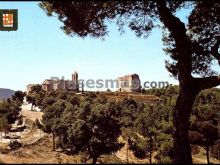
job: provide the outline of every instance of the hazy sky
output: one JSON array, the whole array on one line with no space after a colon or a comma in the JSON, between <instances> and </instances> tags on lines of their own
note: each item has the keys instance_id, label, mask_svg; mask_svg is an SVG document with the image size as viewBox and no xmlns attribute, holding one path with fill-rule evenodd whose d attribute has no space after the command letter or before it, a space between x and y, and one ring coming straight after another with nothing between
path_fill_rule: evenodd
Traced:
<instances>
[{"instance_id":1,"label":"hazy sky","mask_svg":"<svg viewBox=\"0 0 220 165\"><path fill-rule=\"evenodd\" d=\"M113 25L109 26L109 35L105 37L105 41L88 38L83 39L78 37L70 37L64 34L60 27L62 25L56 17L48 17L42 9L37 4L40 2L0 2L0 9L18 9L18 30L14 32L10 32L0 31L0 61L1 65L0 74L0 88L8 88L16 90L25 90L27 85L31 83L42 83L44 79L54 76L60 77L63 76L70 80L72 72L77 71L80 79L95 79L114 79L120 76L133 73L139 74L141 81L167 81L173 84L179 83L169 76L169 72L165 69L164 60L168 58L162 50L163 46L161 40L161 30L154 30L148 39L141 38L137 38L134 33L128 30L122 36L117 30L117 26ZM186 21L186 15L187 11L183 11L178 14L182 20Z\"/></svg>"}]
</instances>

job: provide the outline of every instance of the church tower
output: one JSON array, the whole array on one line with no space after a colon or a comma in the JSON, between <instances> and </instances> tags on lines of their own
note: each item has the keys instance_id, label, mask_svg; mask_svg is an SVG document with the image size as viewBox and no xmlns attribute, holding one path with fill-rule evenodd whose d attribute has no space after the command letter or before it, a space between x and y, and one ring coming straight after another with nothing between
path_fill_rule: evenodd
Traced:
<instances>
[{"instance_id":1,"label":"church tower","mask_svg":"<svg viewBox=\"0 0 220 165\"><path fill-rule=\"evenodd\" d=\"M77 91L79 90L78 77L78 73L75 71L72 75L73 89Z\"/></svg>"}]
</instances>

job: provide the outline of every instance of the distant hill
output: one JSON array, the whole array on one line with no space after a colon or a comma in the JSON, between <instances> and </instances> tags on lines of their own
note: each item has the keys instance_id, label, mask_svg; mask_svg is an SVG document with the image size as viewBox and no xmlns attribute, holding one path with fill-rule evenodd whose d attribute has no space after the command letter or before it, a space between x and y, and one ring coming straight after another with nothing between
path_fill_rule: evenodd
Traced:
<instances>
[{"instance_id":1,"label":"distant hill","mask_svg":"<svg viewBox=\"0 0 220 165\"><path fill-rule=\"evenodd\" d=\"M10 89L8 89L0 88L0 100L3 100L1 99L12 97L10 96L14 95L15 91Z\"/></svg>"}]
</instances>

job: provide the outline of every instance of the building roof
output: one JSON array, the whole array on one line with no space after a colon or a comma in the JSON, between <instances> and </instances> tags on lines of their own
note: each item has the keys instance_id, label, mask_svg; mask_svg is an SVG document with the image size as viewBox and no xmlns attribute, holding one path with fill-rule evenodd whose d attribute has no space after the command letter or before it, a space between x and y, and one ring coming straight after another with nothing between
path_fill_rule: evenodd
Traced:
<instances>
[{"instance_id":1,"label":"building roof","mask_svg":"<svg viewBox=\"0 0 220 165\"><path fill-rule=\"evenodd\" d=\"M42 84L46 84L44 85L48 84L51 84L57 82L55 80L47 79L45 79Z\"/></svg>"},{"instance_id":2,"label":"building roof","mask_svg":"<svg viewBox=\"0 0 220 165\"><path fill-rule=\"evenodd\" d=\"M78 74L75 70L73 74Z\"/></svg>"},{"instance_id":3,"label":"building roof","mask_svg":"<svg viewBox=\"0 0 220 165\"><path fill-rule=\"evenodd\" d=\"M118 79L123 80L131 77L131 78L135 77L139 77L139 75L135 73L134 74L130 74L122 76L123 77L118 77Z\"/></svg>"},{"instance_id":4,"label":"building roof","mask_svg":"<svg viewBox=\"0 0 220 165\"><path fill-rule=\"evenodd\" d=\"M34 84L28 84L27 87L30 87L36 85Z\"/></svg>"}]
</instances>

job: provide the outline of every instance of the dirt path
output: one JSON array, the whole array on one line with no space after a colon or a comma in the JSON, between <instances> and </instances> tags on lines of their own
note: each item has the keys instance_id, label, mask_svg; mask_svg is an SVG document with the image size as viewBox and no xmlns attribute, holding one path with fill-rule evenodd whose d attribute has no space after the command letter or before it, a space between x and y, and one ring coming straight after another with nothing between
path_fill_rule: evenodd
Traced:
<instances>
[{"instance_id":1,"label":"dirt path","mask_svg":"<svg viewBox=\"0 0 220 165\"><path fill-rule=\"evenodd\" d=\"M125 143L124 147L120 150L117 153L116 151L116 156L121 160L124 162L129 163L138 163L145 164L147 163L148 165L149 161L148 159L139 159L133 155L135 154L131 153L133 152L129 150L127 151L128 144L127 141L126 141L121 137L120 136L119 141ZM155 162L155 160L153 157L152 162Z\"/></svg>"},{"instance_id":2,"label":"dirt path","mask_svg":"<svg viewBox=\"0 0 220 165\"><path fill-rule=\"evenodd\" d=\"M202 157L202 156L199 157L193 156L193 162L196 163L203 164L207 164L207 160L206 157ZM214 164L220 164L220 161L214 158L210 157L210 162Z\"/></svg>"},{"instance_id":3,"label":"dirt path","mask_svg":"<svg viewBox=\"0 0 220 165\"><path fill-rule=\"evenodd\" d=\"M22 108L21 113L25 118L30 119L34 121L37 119L42 119L43 112L35 111L31 111L31 105L29 104L23 104L21 108Z\"/></svg>"},{"instance_id":4,"label":"dirt path","mask_svg":"<svg viewBox=\"0 0 220 165\"><path fill-rule=\"evenodd\" d=\"M44 164L42 163L51 164L56 164L60 163L67 164L73 163L71 164L78 164L87 163L91 164L91 160L85 161L83 161L83 156L81 155L67 155L63 153L52 151L53 147L52 144L52 135L47 134L41 139L35 143L31 145L25 146L19 149L20 150L13 151L8 154L2 155L4 154L0 154L0 161L1 163L1 159L4 163L9 163L16 164L14 163L25 164L30 164L37 163ZM106 162L102 157L102 161L98 160L98 163L104 162L105 163L110 163L114 162L112 158L113 157L108 157Z\"/></svg>"},{"instance_id":5,"label":"dirt path","mask_svg":"<svg viewBox=\"0 0 220 165\"><path fill-rule=\"evenodd\" d=\"M37 119L40 120L42 119L43 112L35 111L31 111L31 104L23 104L22 107L21 113L24 118L25 121L30 120L33 122ZM31 128L30 132L25 135L22 141L25 145L29 145L34 143L40 139L45 135L42 130L35 128Z\"/></svg>"},{"instance_id":6,"label":"dirt path","mask_svg":"<svg viewBox=\"0 0 220 165\"><path fill-rule=\"evenodd\" d=\"M51 137L46 136L46 137L42 139L31 145L25 146L19 149L20 150L13 151L8 154L0 154L0 160L3 160L5 164L6 163L57 163L56 156L55 158L56 153L52 151L52 146Z\"/></svg>"},{"instance_id":7,"label":"dirt path","mask_svg":"<svg viewBox=\"0 0 220 165\"><path fill-rule=\"evenodd\" d=\"M23 123L22 125L17 126L17 124L14 124L13 128L19 127L23 127L26 126L26 128L21 132L13 132L15 133L10 132L9 134L19 136L21 137L17 140L20 141L24 144L31 144L35 142L44 136L44 134L41 130L32 127L34 121L37 119L41 120L42 118L43 112L35 111L31 111L31 105L26 103L24 103L21 107L21 114L24 118ZM8 143L12 140L8 139L4 139L4 138L0 140L1 144L3 143L6 144L10 144Z\"/></svg>"}]
</instances>

